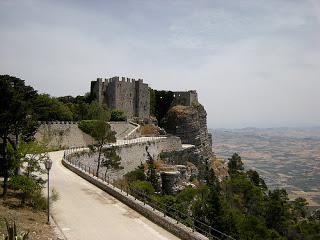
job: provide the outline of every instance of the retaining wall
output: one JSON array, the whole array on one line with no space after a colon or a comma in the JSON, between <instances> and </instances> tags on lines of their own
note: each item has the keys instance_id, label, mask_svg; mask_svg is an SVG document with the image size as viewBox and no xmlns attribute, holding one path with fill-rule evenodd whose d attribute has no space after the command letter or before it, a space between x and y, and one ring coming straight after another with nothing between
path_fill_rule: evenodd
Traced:
<instances>
[{"instance_id":1,"label":"retaining wall","mask_svg":"<svg viewBox=\"0 0 320 240\"><path fill-rule=\"evenodd\" d=\"M94 140L91 136L83 132L78 128L78 124L74 122L62 122L42 122L37 131L35 135L36 140L45 144L52 149L63 149L67 148L87 146L88 145L93 144Z\"/></svg>"},{"instance_id":2,"label":"retaining wall","mask_svg":"<svg viewBox=\"0 0 320 240\"><path fill-rule=\"evenodd\" d=\"M182 149L182 146L180 138L172 136L167 137L141 138L131 140L122 140L118 141L115 145L116 152L121 158L121 166L124 168L121 170L116 170L109 173L109 177L112 179L116 179L122 176L128 172L135 170L141 163L145 163L147 160L147 156L146 147L148 147L148 151L155 160L157 160L162 152L168 152L177 150ZM98 153L87 153L83 152L83 154L79 156L74 156L73 159L93 168L96 168L97 166ZM101 170L103 173L106 169L101 165ZM104 158L103 154L101 157Z\"/></svg>"},{"instance_id":3,"label":"retaining wall","mask_svg":"<svg viewBox=\"0 0 320 240\"><path fill-rule=\"evenodd\" d=\"M138 143L127 144L117 148L117 153L121 158L121 163L124 168L124 173L132 171L138 167L141 163L145 163L147 159L146 147L148 147L148 151L155 160L157 160L161 152L168 152L181 149L182 147L180 138L171 136L173 137L160 138L153 141L142 142Z\"/></svg>"}]
</instances>

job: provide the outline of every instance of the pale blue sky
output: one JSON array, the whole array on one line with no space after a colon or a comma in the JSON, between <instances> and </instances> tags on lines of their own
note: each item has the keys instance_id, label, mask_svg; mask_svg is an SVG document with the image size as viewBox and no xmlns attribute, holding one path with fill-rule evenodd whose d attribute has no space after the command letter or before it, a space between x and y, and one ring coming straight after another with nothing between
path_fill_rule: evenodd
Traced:
<instances>
[{"instance_id":1,"label":"pale blue sky","mask_svg":"<svg viewBox=\"0 0 320 240\"><path fill-rule=\"evenodd\" d=\"M198 91L201 103L207 108L209 127L241 127L320 126L320 0L209 0L109 1L90 1L0 0L0 74L6 73L22 78L41 92L46 92L54 96L82 94L89 91L90 81L100 77L125 76L135 78L142 78L154 88L159 89L185 90L194 89Z\"/></svg>"}]
</instances>

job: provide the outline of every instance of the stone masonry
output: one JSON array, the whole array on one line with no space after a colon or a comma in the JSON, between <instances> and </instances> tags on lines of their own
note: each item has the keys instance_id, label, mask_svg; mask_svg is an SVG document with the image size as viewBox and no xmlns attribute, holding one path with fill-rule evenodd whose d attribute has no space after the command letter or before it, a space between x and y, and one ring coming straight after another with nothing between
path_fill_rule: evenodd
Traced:
<instances>
[{"instance_id":1,"label":"stone masonry","mask_svg":"<svg viewBox=\"0 0 320 240\"><path fill-rule=\"evenodd\" d=\"M99 103L104 104L111 109L116 109L124 111L129 119L132 118L149 119L150 115L150 93L149 89L148 84L144 83L142 79L137 80L123 77L122 76L121 81L119 77L113 77L105 80L99 78L95 81L91 81L91 94L97 99ZM174 100L173 98L172 106L180 105L187 106L191 106L198 103L198 96L196 90L192 90L188 91L179 91L173 92Z\"/></svg>"},{"instance_id":2,"label":"stone masonry","mask_svg":"<svg viewBox=\"0 0 320 240\"><path fill-rule=\"evenodd\" d=\"M91 94L96 97L99 103L104 104L111 109L117 109L122 111L126 114L129 119L136 117L142 119L149 119L150 115L150 93L149 89L148 84L144 83L142 79L138 79L138 80L122 77L121 80L117 77L111 77L113 78L103 80L99 78L95 81L91 81Z\"/></svg>"}]
</instances>

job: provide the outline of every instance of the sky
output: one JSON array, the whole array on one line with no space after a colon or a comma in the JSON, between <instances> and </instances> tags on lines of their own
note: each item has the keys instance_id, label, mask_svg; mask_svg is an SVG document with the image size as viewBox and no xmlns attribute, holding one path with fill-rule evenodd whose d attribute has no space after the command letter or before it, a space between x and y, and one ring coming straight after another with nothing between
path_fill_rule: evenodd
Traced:
<instances>
[{"instance_id":1,"label":"sky","mask_svg":"<svg viewBox=\"0 0 320 240\"><path fill-rule=\"evenodd\" d=\"M26 84L31 85L40 92L46 92L53 96L74 95L82 95L90 90L90 82L98 77L107 78L115 76L124 76L137 79L141 78L153 88L161 90L197 90L200 101L208 111L208 128L278 127L303 127L320 126L320 0L171 0L143 0L121 1L93 0L89 1L47 0L0 0L0 74L9 74L26 80Z\"/></svg>"}]
</instances>

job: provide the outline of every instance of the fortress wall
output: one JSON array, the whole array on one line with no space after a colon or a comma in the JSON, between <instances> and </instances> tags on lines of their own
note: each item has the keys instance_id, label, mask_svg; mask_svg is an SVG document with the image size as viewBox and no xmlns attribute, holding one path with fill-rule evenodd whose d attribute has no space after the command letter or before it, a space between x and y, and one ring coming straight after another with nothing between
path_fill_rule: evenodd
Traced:
<instances>
[{"instance_id":1,"label":"fortress wall","mask_svg":"<svg viewBox=\"0 0 320 240\"><path fill-rule=\"evenodd\" d=\"M164 138L153 141L137 143L130 144L122 146L117 148L117 152L121 159L121 164L124 168L124 173L132 171L138 167L141 163L145 163L147 159L146 147L148 147L148 151L156 161L159 157L160 153L164 152L168 152L182 149L181 141L180 138L174 137L167 137L169 138Z\"/></svg>"},{"instance_id":2,"label":"fortress wall","mask_svg":"<svg viewBox=\"0 0 320 240\"><path fill-rule=\"evenodd\" d=\"M115 109L117 107L116 104L117 93L116 92L116 82L114 81L109 80L109 81L108 85L105 90L102 94L104 95L104 99L105 99L103 103L105 103L109 109Z\"/></svg>"},{"instance_id":3,"label":"fortress wall","mask_svg":"<svg viewBox=\"0 0 320 240\"><path fill-rule=\"evenodd\" d=\"M149 118L150 116L150 93L148 85L142 82L141 78L140 80L136 82L136 97L137 95L136 102L136 115L141 118Z\"/></svg>"},{"instance_id":4,"label":"fortress wall","mask_svg":"<svg viewBox=\"0 0 320 240\"><path fill-rule=\"evenodd\" d=\"M91 82L91 92L97 99L101 104L103 103L107 105L108 108L113 109L118 109L124 111L129 118L135 117L142 118L150 118L150 95L149 91L148 84L144 83L142 79L137 80L123 77L121 79L118 77L112 77L114 78L107 79L103 82L101 78Z\"/></svg>"},{"instance_id":5,"label":"fortress wall","mask_svg":"<svg viewBox=\"0 0 320 240\"><path fill-rule=\"evenodd\" d=\"M136 97L135 90L135 86L133 83L125 81L119 81L115 83L116 85L116 90L115 88L116 96L116 108L121 110L125 112L127 116L127 117L131 118L134 116L135 112L135 105Z\"/></svg>"},{"instance_id":6,"label":"fortress wall","mask_svg":"<svg viewBox=\"0 0 320 240\"><path fill-rule=\"evenodd\" d=\"M48 147L52 149L57 149L86 146L93 143L92 137L86 134L79 129L77 123L69 122L51 122L49 123L41 124L37 131L35 135L36 140L43 143L47 144Z\"/></svg>"},{"instance_id":7,"label":"fortress wall","mask_svg":"<svg viewBox=\"0 0 320 240\"><path fill-rule=\"evenodd\" d=\"M172 106L179 105L188 106L192 106L193 101L194 102L198 103L198 98L197 93L195 90L192 90L188 91L180 91L174 92L174 98Z\"/></svg>"},{"instance_id":8,"label":"fortress wall","mask_svg":"<svg viewBox=\"0 0 320 240\"><path fill-rule=\"evenodd\" d=\"M159 159L162 152L179 151L177 150L182 149L182 145L179 137L171 137L157 139L150 141L139 142L135 142L128 144L117 146L115 147L117 153L121 158L121 166L125 168L117 171L113 171L110 175L110 179L116 179L122 177L126 173L135 170L141 163L145 163L147 160L147 156L146 147L148 147L148 151L155 160ZM76 156L72 156L73 160L79 161L84 164L93 169L96 169L97 165L98 153L83 153L80 157ZM105 172L105 168L101 166L101 172ZM103 154L101 158L104 158Z\"/></svg>"}]
</instances>

